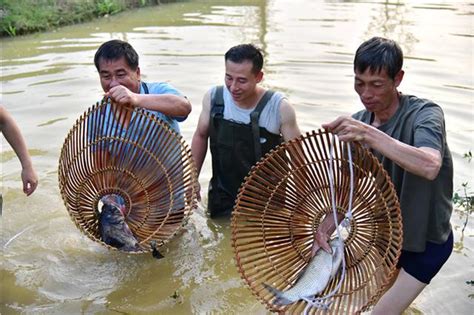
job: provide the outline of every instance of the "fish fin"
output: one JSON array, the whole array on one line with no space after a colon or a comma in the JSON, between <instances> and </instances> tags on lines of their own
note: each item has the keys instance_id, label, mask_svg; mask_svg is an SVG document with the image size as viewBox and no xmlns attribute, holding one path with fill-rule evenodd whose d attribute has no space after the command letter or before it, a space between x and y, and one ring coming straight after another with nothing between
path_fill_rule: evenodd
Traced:
<instances>
[{"instance_id":1,"label":"fish fin","mask_svg":"<svg viewBox=\"0 0 474 315\"><path fill-rule=\"evenodd\" d=\"M139 248L138 244L132 246L130 245L125 245L119 248L121 250L127 252L134 252L138 250L139 250Z\"/></svg>"},{"instance_id":2,"label":"fish fin","mask_svg":"<svg viewBox=\"0 0 474 315\"><path fill-rule=\"evenodd\" d=\"M292 303L295 302L288 299L283 296L283 292L265 283L261 283L264 287L266 289L275 296L275 300L273 302L274 304L279 305L287 305Z\"/></svg>"},{"instance_id":3,"label":"fish fin","mask_svg":"<svg viewBox=\"0 0 474 315\"><path fill-rule=\"evenodd\" d=\"M154 249L152 252L152 256L157 259L159 259L164 258L164 254L163 256L157 249Z\"/></svg>"},{"instance_id":4,"label":"fish fin","mask_svg":"<svg viewBox=\"0 0 474 315\"><path fill-rule=\"evenodd\" d=\"M152 256L157 259L160 259L165 257L159 252L157 248L156 241L154 240L150 242L150 243L152 250Z\"/></svg>"},{"instance_id":5,"label":"fish fin","mask_svg":"<svg viewBox=\"0 0 474 315\"><path fill-rule=\"evenodd\" d=\"M328 310L333 301L325 302L323 301L326 299L322 298L318 298L306 297L302 299L305 300L308 304L308 306L315 307L326 311L327 310Z\"/></svg>"},{"instance_id":6,"label":"fish fin","mask_svg":"<svg viewBox=\"0 0 474 315\"><path fill-rule=\"evenodd\" d=\"M121 248L126 247L125 243L123 243L120 239L115 237L112 235L104 235L102 238L103 241L107 244L118 249L123 249Z\"/></svg>"}]
</instances>

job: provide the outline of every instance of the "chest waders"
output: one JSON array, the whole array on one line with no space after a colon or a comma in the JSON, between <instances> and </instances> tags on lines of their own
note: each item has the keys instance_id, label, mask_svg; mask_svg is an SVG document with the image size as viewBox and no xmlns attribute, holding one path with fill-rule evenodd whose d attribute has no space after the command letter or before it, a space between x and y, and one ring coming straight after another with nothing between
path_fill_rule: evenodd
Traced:
<instances>
[{"instance_id":1,"label":"chest waders","mask_svg":"<svg viewBox=\"0 0 474 315\"><path fill-rule=\"evenodd\" d=\"M238 190L253 165L265 154L278 145L283 142L283 138L279 135L274 134L257 124L261 113L273 94L273 91L266 91L257 105L254 111L250 114L251 121L248 125L223 119L224 108L223 91L223 85L216 88L215 97L211 100L210 127L210 147L212 158L212 176L209 187L208 198L208 209L211 217L226 216L230 215L235 202Z\"/></svg>"}]
</instances>

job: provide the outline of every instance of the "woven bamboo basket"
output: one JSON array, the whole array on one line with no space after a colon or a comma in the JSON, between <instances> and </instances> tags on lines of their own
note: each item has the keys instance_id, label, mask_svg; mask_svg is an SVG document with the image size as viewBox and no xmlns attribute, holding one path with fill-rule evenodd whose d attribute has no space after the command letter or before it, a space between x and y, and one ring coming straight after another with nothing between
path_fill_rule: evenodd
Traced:
<instances>
[{"instance_id":1,"label":"woven bamboo basket","mask_svg":"<svg viewBox=\"0 0 474 315\"><path fill-rule=\"evenodd\" d=\"M329 173L331 160L332 164L337 211L344 215L348 207L350 186L350 175L346 145L327 132L320 130L301 136L274 149L253 167L240 189L232 217L232 240L237 266L242 277L255 296L271 311L289 313L303 313L305 309L311 314L352 314L368 310L380 297L386 289L395 271L402 244L402 223L399 203L394 186L379 161L367 150L357 144L351 144L352 162L354 172L352 212L353 218L344 235L346 271L343 281L333 297L327 312L301 300L286 306L278 306L273 303L275 297L261 284L266 283L282 291L289 290L296 282L298 277L310 260L313 236L326 214L333 216L330 189ZM324 296L335 289L342 275L339 271L319 296ZM330 154L331 142L334 148L332 160Z\"/></svg>"},{"instance_id":2,"label":"woven bamboo basket","mask_svg":"<svg viewBox=\"0 0 474 315\"><path fill-rule=\"evenodd\" d=\"M114 106L104 100L90 108L78 119L66 138L61 151L58 170L60 191L66 207L74 223L90 238L110 248L115 248L108 245L100 239L98 223L100 199L105 195L114 194L122 197L126 203L125 220L139 243L139 247L134 253L151 251L150 241L155 241L158 247L164 244L176 233L192 210L197 207L197 173L189 148L181 136L171 129L169 125L143 109Z\"/></svg>"}]
</instances>

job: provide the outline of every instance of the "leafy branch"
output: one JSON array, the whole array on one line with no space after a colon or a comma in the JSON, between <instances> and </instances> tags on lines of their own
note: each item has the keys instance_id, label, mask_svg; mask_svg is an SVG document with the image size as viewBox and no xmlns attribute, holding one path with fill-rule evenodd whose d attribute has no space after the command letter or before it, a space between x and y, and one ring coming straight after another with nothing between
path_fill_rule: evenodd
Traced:
<instances>
[{"instance_id":1,"label":"leafy branch","mask_svg":"<svg viewBox=\"0 0 474 315\"><path fill-rule=\"evenodd\" d=\"M462 232L462 236L468 223L469 217L474 211L474 195L469 190L469 182L464 182L461 184L462 190L462 194L455 193L453 198L453 202L456 207L457 208L464 213L466 217L463 225ZM472 159L472 152L470 151L464 154L464 158L470 163Z\"/></svg>"}]
</instances>

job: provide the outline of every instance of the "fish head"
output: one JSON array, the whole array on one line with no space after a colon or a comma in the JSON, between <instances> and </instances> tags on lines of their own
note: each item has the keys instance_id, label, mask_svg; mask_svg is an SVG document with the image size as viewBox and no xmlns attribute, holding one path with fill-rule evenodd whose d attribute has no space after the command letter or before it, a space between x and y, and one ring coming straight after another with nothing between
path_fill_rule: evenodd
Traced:
<instances>
[{"instance_id":1,"label":"fish head","mask_svg":"<svg viewBox=\"0 0 474 315\"><path fill-rule=\"evenodd\" d=\"M112 203L104 202L102 207L99 221L100 220L102 224L118 224L123 222L124 220L124 216L122 212L118 206L116 204Z\"/></svg>"},{"instance_id":2,"label":"fish head","mask_svg":"<svg viewBox=\"0 0 474 315\"><path fill-rule=\"evenodd\" d=\"M109 203L106 201L102 207L102 211L99 218L99 232L103 241L107 244L125 251L135 251L139 249L139 244L130 228L125 221L125 219L119 207L113 203Z\"/></svg>"},{"instance_id":3,"label":"fish head","mask_svg":"<svg viewBox=\"0 0 474 315\"><path fill-rule=\"evenodd\" d=\"M109 204L107 205L112 205L118 208L121 212L124 217L127 213L125 199L121 196L117 194L108 194L103 196L100 200L104 205Z\"/></svg>"}]
</instances>

